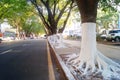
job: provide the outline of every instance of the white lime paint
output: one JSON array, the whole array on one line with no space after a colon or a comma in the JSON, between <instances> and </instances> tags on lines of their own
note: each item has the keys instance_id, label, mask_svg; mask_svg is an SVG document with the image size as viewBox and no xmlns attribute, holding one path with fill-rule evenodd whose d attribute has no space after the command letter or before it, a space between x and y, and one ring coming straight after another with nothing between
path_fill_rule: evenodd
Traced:
<instances>
[{"instance_id":1,"label":"white lime paint","mask_svg":"<svg viewBox=\"0 0 120 80\"><path fill-rule=\"evenodd\" d=\"M63 42L63 40L62 33L58 33L60 34L53 35L48 37L49 42L53 44L54 46L55 44L55 48L66 48L66 47Z\"/></svg>"},{"instance_id":2,"label":"white lime paint","mask_svg":"<svg viewBox=\"0 0 120 80\"><path fill-rule=\"evenodd\" d=\"M63 40L62 33L58 33L60 34L57 34L58 40L57 42L59 44L55 47L58 48L66 48L66 47L63 42Z\"/></svg>"}]
</instances>

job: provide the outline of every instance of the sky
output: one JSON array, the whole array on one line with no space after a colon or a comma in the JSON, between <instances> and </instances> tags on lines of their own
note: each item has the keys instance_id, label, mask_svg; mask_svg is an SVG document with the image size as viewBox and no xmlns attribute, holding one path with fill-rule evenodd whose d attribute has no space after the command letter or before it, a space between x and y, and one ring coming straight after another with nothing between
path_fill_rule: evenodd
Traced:
<instances>
[{"instance_id":1,"label":"sky","mask_svg":"<svg viewBox=\"0 0 120 80\"><path fill-rule=\"evenodd\" d=\"M7 29L10 29L12 27L6 22L4 22L1 24L0 25L1 32L3 32Z\"/></svg>"},{"instance_id":2,"label":"sky","mask_svg":"<svg viewBox=\"0 0 120 80\"><path fill-rule=\"evenodd\" d=\"M117 8L120 13L120 6L117 7Z\"/></svg>"}]
</instances>

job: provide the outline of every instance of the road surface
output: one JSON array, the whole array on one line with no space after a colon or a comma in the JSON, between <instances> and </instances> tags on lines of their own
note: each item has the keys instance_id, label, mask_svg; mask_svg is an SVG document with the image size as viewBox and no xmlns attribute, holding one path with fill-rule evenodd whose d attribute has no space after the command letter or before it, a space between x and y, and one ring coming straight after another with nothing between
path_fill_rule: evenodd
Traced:
<instances>
[{"instance_id":1,"label":"road surface","mask_svg":"<svg viewBox=\"0 0 120 80\"><path fill-rule=\"evenodd\" d=\"M55 78L57 77L55 75L59 76L58 72L57 74L54 75L54 73L57 73L52 70L53 66L51 61L50 54L48 57L48 52L47 47L46 40L23 40L25 41L21 41L9 42L0 44L0 80L56 80L54 79L59 80L61 79Z\"/></svg>"}]
</instances>

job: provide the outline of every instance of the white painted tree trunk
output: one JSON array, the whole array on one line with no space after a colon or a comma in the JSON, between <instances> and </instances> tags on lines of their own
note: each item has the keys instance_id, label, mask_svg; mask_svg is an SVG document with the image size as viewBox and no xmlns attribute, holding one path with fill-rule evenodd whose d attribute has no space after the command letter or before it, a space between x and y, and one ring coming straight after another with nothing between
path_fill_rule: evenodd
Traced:
<instances>
[{"instance_id":1,"label":"white painted tree trunk","mask_svg":"<svg viewBox=\"0 0 120 80\"><path fill-rule=\"evenodd\" d=\"M89 63L95 63L93 62L96 55L95 52L96 54L96 24L94 23L83 23L82 26L82 36L81 49L80 56L79 57L81 61L86 62L84 61L89 61Z\"/></svg>"},{"instance_id":2,"label":"white painted tree trunk","mask_svg":"<svg viewBox=\"0 0 120 80\"><path fill-rule=\"evenodd\" d=\"M120 65L117 63L116 63L110 59L105 56L97 50L96 45L96 23L83 23L82 26L82 36L81 49L79 57L76 57L75 55L74 59L70 59L74 57L72 56L69 60L68 58L68 62L72 63L72 67L73 66L78 70L79 70L81 74L88 77L88 75L92 75L92 76L97 74L100 73L101 73L101 74L104 78L106 80L106 79L109 80L114 77L115 78L120 79Z\"/></svg>"}]
</instances>

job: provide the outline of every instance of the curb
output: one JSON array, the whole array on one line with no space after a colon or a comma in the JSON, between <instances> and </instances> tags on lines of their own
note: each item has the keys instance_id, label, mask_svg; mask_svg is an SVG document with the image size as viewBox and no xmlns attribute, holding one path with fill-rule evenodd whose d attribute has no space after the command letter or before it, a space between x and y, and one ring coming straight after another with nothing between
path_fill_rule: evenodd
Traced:
<instances>
[{"instance_id":1,"label":"curb","mask_svg":"<svg viewBox=\"0 0 120 80\"><path fill-rule=\"evenodd\" d=\"M65 80L76 80L73 75L72 75L70 71L66 66L59 55L57 54L56 53L55 48L54 50L54 46L51 45L47 39L48 45L49 43L50 52L56 59L56 61L59 67L62 71L63 75L65 78Z\"/></svg>"}]
</instances>

